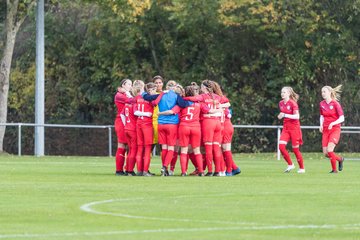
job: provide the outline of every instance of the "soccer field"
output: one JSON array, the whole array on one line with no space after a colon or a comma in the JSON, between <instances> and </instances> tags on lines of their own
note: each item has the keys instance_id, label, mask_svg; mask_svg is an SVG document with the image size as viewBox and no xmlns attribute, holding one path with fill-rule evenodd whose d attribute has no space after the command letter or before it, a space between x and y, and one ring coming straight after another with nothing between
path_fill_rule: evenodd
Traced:
<instances>
[{"instance_id":1,"label":"soccer field","mask_svg":"<svg viewBox=\"0 0 360 240\"><path fill-rule=\"evenodd\" d=\"M277 162L275 154L239 154L234 157L242 170L242 174L232 177L159 177L120 177L114 175L114 159L107 157L20 157L0 154L0 239L187 239L352 239L360 239L360 161L345 161L343 173L329 174L330 164L320 153L304 154L306 174L297 174L296 170L287 174L282 172L287 167L283 160ZM160 163L159 158L154 158L150 169L159 175ZM344 153L345 157L359 157L359 154Z\"/></svg>"}]
</instances>

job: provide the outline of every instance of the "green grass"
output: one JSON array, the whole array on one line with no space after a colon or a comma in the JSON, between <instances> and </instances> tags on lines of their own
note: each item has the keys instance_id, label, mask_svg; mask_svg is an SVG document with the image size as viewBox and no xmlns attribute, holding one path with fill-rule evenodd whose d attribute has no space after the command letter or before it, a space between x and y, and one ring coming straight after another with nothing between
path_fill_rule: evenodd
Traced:
<instances>
[{"instance_id":1,"label":"green grass","mask_svg":"<svg viewBox=\"0 0 360 240\"><path fill-rule=\"evenodd\" d=\"M0 239L183 239L350 239L360 239L360 161L345 161L344 171L337 174L329 174L330 162L318 154L304 154L306 174L300 175L294 171L288 174L282 172L287 167L283 160L277 162L275 154L236 154L236 161L244 172L234 177L151 177L114 177L114 159L106 157L20 157L8 155L0 155ZM81 206L94 202L100 202L89 207L101 215L81 210ZM153 172L159 173L159 158L154 158L151 168ZM360 157L360 155L346 153L344 157Z\"/></svg>"}]
</instances>

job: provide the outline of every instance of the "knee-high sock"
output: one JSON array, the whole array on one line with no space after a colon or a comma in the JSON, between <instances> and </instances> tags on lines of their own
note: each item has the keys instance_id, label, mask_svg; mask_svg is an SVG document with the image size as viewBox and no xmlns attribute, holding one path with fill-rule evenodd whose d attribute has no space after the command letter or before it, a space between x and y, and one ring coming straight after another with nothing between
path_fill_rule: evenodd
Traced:
<instances>
[{"instance_id":1,"label":"knee-high sock","mask_svg":"<svg viewBox=\"0 0 360 240\"><path fill-rule=\"evenodd\" d=\"M194 153L190 153L189 156L190 159L195 168L197 168L197 164L195 154Z\"/></svg>"},{"instance_id":2,"label":"knee-high sock","mask_svg":"<svg viewBox=\"0 0 360 240\"><path fill-rule=\"evenodd\" d=\"M329 155L332 168L333 171L336 171L337 170L336 165L336 160L337 162L336 158L336 154L333 152L328 152L328 156Z\"/></svg>"},{"instance_id":3,"label":"knee-high sock","mask_svg":"<svg viewBox=\"0 0 360 240\"><path fill-rule=\"evenodd\" d=\"M176 164L178 156L178 152L174 152L173 155L170 166L170 170L173 171L174 171Z\"/></svg>"},{"instance_id":4,"label":"knee-high sock","mask_svg":"<svg viewBox=\"0 0 360 240\"><path fill-rule=\"evenodd\" d=\"M213 155L215 167L215 172L220 172L221 170L221 165L222 155L220 147L218 144L213 144L213 151L214 157Z\"/></svg>"},{"instance_id":5,"label":"knee-high sock","mask_svg":"<svg viewBox=\"0 0 360 240\"><path fill-rule=\"evenodd\" d=\"M203 165L203 159L202 154L196 154L195 156L196 162L196 166L199 173L203 173L204 172Z\"/></svg>"},{"instance_id":6,"label":"knee-high sock","mask_svg":"<svg viewBox=\"0 0 360 240\"><path fill-rule=\"evenodd\" d=\"M213 148L212 144L206 144L205 147L206 156L205 156L207 168L208 168L208 172L212 172L213 168L212 169L213 153Z\"/></svg>"},{"instance_id":7,"label":"knee-high sock","mask_svg":"<svg viewBox=\"0 0 360 240\"><path fill-rule=\"evenodd\" d=\"M137 170L138 172L142 172L143 170L143 157L144 147L143 145L139 145L137 148L136 160Z\"/></svg>"},{"instance_id":8,"label":"knee-high sock","mask_svg":"<svg viewBox=\"0 0 360 240\"><path fill-rule=\"evenodd\" d=\"M233 159L231 151L224 151L223 154L225 160L226 166L226 172L231 173L233 169L235 170L237 168L236 164L233 161ZM234 168L233 167L234 163L235 164L236 168Z\"/></svg>"},{"instance_id":9,"label":"knee-high sock","mask_svg":"<svg viewBox=\"0 0 360 240\"><path fill-rule=\"evenodd\" d=\"M151 159L151 152L152 146L150 145L145 145L144 156L143 170L144 172L148 172L149 170L150 163Z\"/></svg>"},{"instance_id":10,"label":"knee-high sock","mask_svg":"<svg viewBox=\"0 0 360 240\"><path fill-rule=\"evenodd\" d=\"M116 152L115 160L116 162L116 171L123 171L124 164L125 160L125 151L127 151L123 148L118 148Z\"/></svg>"},{"instance_id":11,"label":"knee-high sock","mask_svg":"<svg viewBox=\"0 0 360 240\"><path fill-rule=\"evenodd\" d=\"M165 161L168 150L166 149L162 149L161 154L162 166L165 166Z\"/></svg>"},{"instance_id":12,"label":"knee-high sock","mask_svg":"<svg viewBox=\"0 0 360 240\"><path fill-rule=\"evenodd\" d=\"M166 156L165 159L164 166L167 168L171 162L173 157L174 151L172 150L167 150Z\"/></svg>"},{"instance_id":13,"label":"knee-high sock","mask_svg":"<svg viewBox=\"0 0 360 240\"><path fill-rule=\"evenodd\" d=\"M225 161L222 150L220 153L220 170L221 172L225 172L225 168L226 164L225 166ZM220 148L221 150L221 147Z\"/></svg>"},{"instance_id":14,"label":"knee-high sock","mask_svg":"<svg viewBox=\"0 0 360 240\"><path fill-rule=\"evenodd\" d=\"M187 169L187 154L183 153L181 153L180 156L181 174L182 172L183 174L186 173Z\"/></svg>"},{"instance_id":15,"label":"knee-high sock","mask_svg":"<svg viewBox=\"0 0 360 240\"><path fill-rule=\"evenodd\" d=\"M301 169L305 169L304 168L303 158L301 153L299 149L300 148L293 148L293 151L296 157L297 161L299 165L300 170Z\"/></svg>"},{"instance_id":16,"label":"knee-high sock","mask_svg":"<svg viewBox=\"0 0 360 240\"><path fill-rule=\"evenodd\" d=\"M288 165L292 165L293 164L291 160L290 156L287 150L286 149L286 145L284 144L280 144L279 147L280 150L282 155L287 163Z\"/></svg>"},{"instance_id":17,"label":"knee-high sock","mask_svg":"<svg viewBox=\"0 0 360 240\"><path fill-rule=\"evenodd\" d=\"M202 154L203 164L202 163L203 169L205 171L207 167L206 154Z\"/></svg>"}]
</instances>

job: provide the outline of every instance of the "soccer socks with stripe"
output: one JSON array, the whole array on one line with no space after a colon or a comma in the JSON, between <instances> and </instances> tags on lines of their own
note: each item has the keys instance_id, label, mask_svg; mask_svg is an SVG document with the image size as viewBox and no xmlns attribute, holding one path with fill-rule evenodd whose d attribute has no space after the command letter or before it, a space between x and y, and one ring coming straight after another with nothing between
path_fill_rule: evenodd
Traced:
<instances>
[{"instance_id":1,"label":"soccer socks with stripe","mask_svg":"<svg viewBox=\"0 0 360 240\"><path fill-rule=\"evenodd\" d=\"M301 169L305 169L304 168L303 158L301 153L299 149L300 148L293 148L293 151L296 157L297 161L299 165L300 170Z\"/></svg>"},{"instance_id":2,"label":"soccer socks with stripe","mask_svg":"<svg viewBox=\"0 0 360 240\"><path fill-rule=\"evenodd\" d=\"M292 165L293 164L291 160L290 156L287 150L286 149L286 145L284 144L279 144L279 149L281 153L288 165Z\"/></svg>"},{"instance_id":3,"label":"soccer socks with stripe","mask_svg":"<svg viewBox=\"0 0 360 240\"><path fill-rule=\"evenodd\" d=\"M123 171L123 168L125 160L125 153L127 151L123 148L118 148L116 152L115 160L116 162L116 171Z\"/></svg>"}]
</instances>

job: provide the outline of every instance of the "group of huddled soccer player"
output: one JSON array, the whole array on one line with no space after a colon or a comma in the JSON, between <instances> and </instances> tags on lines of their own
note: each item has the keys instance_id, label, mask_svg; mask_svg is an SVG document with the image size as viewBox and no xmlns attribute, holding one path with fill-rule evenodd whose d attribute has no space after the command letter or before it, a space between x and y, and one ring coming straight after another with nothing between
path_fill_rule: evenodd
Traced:
<instances>
[{"instance_id":1,"label":"group of huddled soccer player","mask_svg":"<svg viewBox=\"0 0 360 240\"><path fill-rule=\"evenodd\" d=\"M180 152L181 177L187 175L189 159L196 169L189 175L206 176L233 176L242 172L233 160L231 149L231 143L234 130L231 120L230 102L224 95L218 83L210 80L203 80L200 85L194 82L184 88L173 80L167 81L166 90L163 90L164 81L161 76L155 76L152 82L146 84L140 80L122 79L114 100L117 107L117 113L115 121L115 129L117 134L118 144L116 155L116 175L143 176L154 176L149 170L152 150L155 144L159 143L161 147L161 176L173 175L175 166ZM342 172L344 159L333 152L340 139L341 125L344 120L344 114L339 102L341 85L335 88L324 86L321 91L324 100L320 103L320 131L322 135L323 154L330 159L332 169L330 173L337 173L336 163L338 162L338 169ZM297 102L299 96L290 86L282 87L278 118L284 121L279 143L279 149L287 164L286 173L296 168L286 148L287 143L291 141L293 151L299 165L298 173L305 173L304 161L299 148L303 143L300 122L299 108ZM135 174L135 164L137 172Z\"/></svg>"},{"instance_id":2,"label":"group of huddled soccer player","mask_svg":"<svg viewBox=\"0 0 360 240\"><path fill-rule=\"evenodd\" d=\"M239 174L242 170L234 163L231 151L231 142L234 129L230 120L231 114L229 101L223 94L219 84L214 81L208 80L202 81L200 85L193 83L188 86L184 87L172 80L168 81L166 85L166 90L163 91L163 77L155 76L152 82L146 84L140 80L122 79L114 100L117 107L117 112L115 122L115 130L117 134L118 144L116 155L116 175L143 176L154 176L149 170L151 159L151 154L154 144L159 143L161 147L161 176L173 175L179 152L180 156L181 176L187 176L189 159L196 169L189 175L204 176L231 176ZM135 174L135 164L137 172Z\"/></svg>"}]
</instances>

